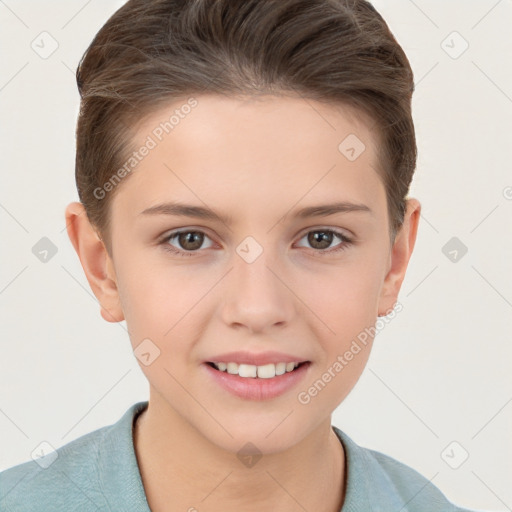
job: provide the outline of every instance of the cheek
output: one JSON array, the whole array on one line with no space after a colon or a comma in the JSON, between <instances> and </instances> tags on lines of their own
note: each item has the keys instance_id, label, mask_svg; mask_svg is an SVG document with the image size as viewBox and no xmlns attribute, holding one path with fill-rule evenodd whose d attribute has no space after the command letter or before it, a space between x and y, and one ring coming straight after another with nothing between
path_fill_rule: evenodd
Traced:
<instances>
[{"instance_id":1,"label":"cheek","mask_svg":"<svg viewBox=\"0 0 512 512\"><path fill-rule=\"evenodd\" d=\"M181 351L186 351L188 345L199 336L205 304L205 295L215 282L215 276L210 275L200 276L197 272L193 275L183 267L177 266L173 268L160 264L152 264L133 258L124 262L122 269L119 273L119 294L133 349L146 339L152 340L160 350L160 361L169 363L170 354L178 357Z\"/></svg>"},{"instance_id":2,"label":"cheek","mask_svg":"<svg viewBox=\"0 0 512 512\"><path fill-rule=\"evenodd\" d=\"M177 382L182 381L187 369L177 362L186 361L187 353L190 349L191 340L196 336L194 330L198 327L192 306L198 302L197 292L192 298L188 287L178 279L172 279L171 276L164 277L153 268L134 267L142 270L127 273L122 280L120 294L122 306L125 316L131 345L140 367L147 379L155 389L181 397L182 390Z\"/></svg>"},{"instance_id":3,"label":"cheek","mask_svg":"<svg viewBox=\"0 0 512 512\"><path fill-rule=\"evenodd\" d=\"M318 343L322 348L319 354L317 370L309 382L304 385L302 398L312 402L308 407L309 412L316 408L334 410L352 390L363 372L369 357L375 332L374 328L378 311L378 297L382 275L381 269L373 259L373 263L360 261L357 265L340 267L337 272L332 272L320 279L312 280L304 290L312 302L305 301L313 312L307 311L309 319L308 324L317 326L315 332Z\"/></svg>"},{"instance_id":4,"label":"cheek","mask_svg":"<svg viewBox=\"0 0 512 512\"><path fill-rule=\"evenodd\" d=\"M348 265L341 261L339 266L324 273L315 276L303 284L304 288L301 296L306 297L305 303L335 332L337 336L346 337L350 326L362 328L375 322L378 311L378 298L383 279L381 266L374 260L364 259L362 256L359 260Z\"/></svg>"},{"instance_id":5,"label":"cheek","mask_svg":"<svg viewBox=\"0 0 512 512\"><path fill-rule=\"evenodd\" d=\"M158 339L164 339L164 335L175 323L172 304L180 304L181 300L176 293L177 287L171 287L168 279L163 278L155 267L133 257L124 259L118 272L118 288L121 305L130 334L132 345L136 346L143 338Z\"/></svg>"}]
</instances>

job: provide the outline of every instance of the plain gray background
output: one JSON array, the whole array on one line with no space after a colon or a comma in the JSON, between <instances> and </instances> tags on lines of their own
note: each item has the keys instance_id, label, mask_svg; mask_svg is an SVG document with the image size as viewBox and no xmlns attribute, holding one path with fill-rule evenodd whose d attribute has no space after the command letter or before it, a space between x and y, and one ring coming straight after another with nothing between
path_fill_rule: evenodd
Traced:
<instances>
[{"instance_id":1,"label":"plain gray background","mask_svg":"<svg viewBox=\"0 0 512 512\"><path fill-rule=\"evenodd\" d=\"M415 75L416 90L412 104L420 157L410 195L420 200L423 208L417 243L400 296L403 309L377 336L368 365L354 390L334 413L332 422L350 435L357 443L384 452L417 469L460 506L496 511L512 510L512 380L510 375L512 355L512 173L511 169L512 97L512 4L511 0L447 1L378 0L373 2L408 55ZM148 385L132 353L124 323L105 323L65 230L64 209L69 202L78 200L74 180L74 131L79 102L74 73L80 57L102 24L124 2L109 0L50 2L0 0L0 43L3 49L0 71L0 131L2 182L0 201L2 256L0 271L1 337L0 379L0 470L27 460L43 440L57 448L86 433L116 421L133 402L148 399ZM35 255L43 237L50 239L57 252L44 262Z\"/></svg>"}]
</instances>

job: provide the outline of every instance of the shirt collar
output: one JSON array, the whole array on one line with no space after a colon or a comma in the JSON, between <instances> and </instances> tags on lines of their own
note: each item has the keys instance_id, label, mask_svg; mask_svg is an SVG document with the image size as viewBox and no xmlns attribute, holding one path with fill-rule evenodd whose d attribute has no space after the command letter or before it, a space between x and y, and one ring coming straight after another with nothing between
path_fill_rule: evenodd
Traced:
<instances>
[{"instance_id":1,"label":"shirt collar","mask_svg":"<svg viewBox=\"0 0 512 512\"><path fill-rule=\"evenodd\" d=\"M146 497L136 457L133 440L133 430L136 417L148 407L148 401L142 401L132 405L124 414L103 436L100 443L99 480L106 498L113 510L136 510L142 512L151 512ZM344 503L340 512L356 512L400 510L404 503L397 493L393 491L394 487L389 478L367 449L360 447L346 434L337 427L331 426L344 448L345 459L346 489Z\"/></svg>"},{"instance_id":2,"label":"shirt collar","mask_svg":"<svg viewBox=\"0 0 512 512\"><path fill-rule=\"evenodd\" d=\"M105 496L112 510L136 510L142 512L151 512L146 497L136 457L133 441L133 432L134 422L138 414L142 412L148 405L147 400L132 405L116 423L106 432L101 441L100 446L99 480Z\"/></svg>"},{"instance_id":3,"label":"shirt collar","mask_svg":"<svg viewBox=\"0 0 512 512\"><path fill-rule=\"evenodd\" d=\"M405 506L404 501L388 475L372 454L371 450L358 445L345 433L336 427L331 426L344 448L345 454L346 490L344 502L340 512L387 512L393 510L405 512L409 509Z\"/></svg>"}]
</instances>

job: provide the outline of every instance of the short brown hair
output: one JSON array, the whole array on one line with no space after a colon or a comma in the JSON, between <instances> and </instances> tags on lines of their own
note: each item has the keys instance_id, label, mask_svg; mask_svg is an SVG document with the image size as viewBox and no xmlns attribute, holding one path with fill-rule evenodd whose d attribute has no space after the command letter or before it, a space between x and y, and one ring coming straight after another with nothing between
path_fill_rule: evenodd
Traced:
<instances>
[{"instance_id":1,"label":"short brown hair","mask_svg":"<svg viewBox=\"0 0 512 512\"><path fill-rule=\"evenodd\" d=\"M249 95L288 94L349 107L368 116L376 126L378 169L386 191L391 241L403 223L406 197L416 165L417 152L411 104L414 87L413 75L408 59L381 16L369 2L364 0L130 0L111 16L94 38L78 65L76 76L81 99L77 128L75 177L79 196L89 218L111 254L109 205L117 188L99 200L96 192L126 160L137 123L166 103L194 94Z\"/></svg>"}]
</instances>

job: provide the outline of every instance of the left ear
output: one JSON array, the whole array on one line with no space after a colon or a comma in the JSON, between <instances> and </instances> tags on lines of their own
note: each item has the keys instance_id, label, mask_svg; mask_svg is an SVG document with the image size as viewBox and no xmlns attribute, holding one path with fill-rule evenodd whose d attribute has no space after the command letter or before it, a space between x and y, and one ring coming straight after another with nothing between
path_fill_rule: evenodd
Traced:
<instances>
[{"instance_id":1,"label":"left ear","mask_svg":"<svg viewBox=\"0 0 512 512\"><path fill-rule=\"evenodd\" d=\"M421 205L417 199L409 198L406 202L406 211L404 217L404 221L396 236L395 241L391 250L389 268L382 287L379 300L378 313L379 316L385 316L390 313L397 301L398 296L415 243L421 210Z\"/></svg>"}]
</instances>

